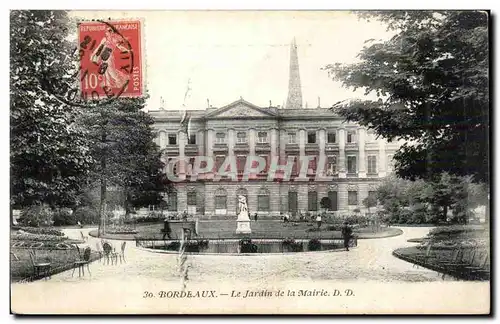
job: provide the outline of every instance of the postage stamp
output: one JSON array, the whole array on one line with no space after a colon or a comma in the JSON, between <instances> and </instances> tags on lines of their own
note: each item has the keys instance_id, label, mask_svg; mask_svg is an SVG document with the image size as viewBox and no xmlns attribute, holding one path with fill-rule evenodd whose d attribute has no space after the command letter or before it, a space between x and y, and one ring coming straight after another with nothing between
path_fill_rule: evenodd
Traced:
<instances>
[{"instance_id":1,"label":"postage stamp","mask_svg":"<svg viewBox=\"0 0 500 324\"><path fill-rule=\"evenodd\" d=\"M122 21L102 21L80 22L78 28L80 68L80 88L83 98L97 99L119 97L140 97L144 95L143 65L142 50L142 25L140 20L124 20Z\"/></svg>"}]
</instances>

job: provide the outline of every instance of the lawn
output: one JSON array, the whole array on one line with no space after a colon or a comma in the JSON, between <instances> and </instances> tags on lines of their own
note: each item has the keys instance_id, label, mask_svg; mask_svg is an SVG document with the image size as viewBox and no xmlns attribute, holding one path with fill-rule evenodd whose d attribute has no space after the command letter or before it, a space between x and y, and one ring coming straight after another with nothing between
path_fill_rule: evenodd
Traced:
<instances>
[{"instance_id":1,"label":"lawn","mask_svg":"<svg viewBox=\"0 0 500 324\"><path fill-rule=\"evenodd\" d=\"M343 237L338 227L333 230L327 228L332 224L323 224L320 231L317 230L317 225L311 222L285 223L273 220L261 220L256 222L252 221L251 224L252 233L244 236L250 238L287 238L302 239L317 238L330 239ZM199 232L199 237L207 239L232 238L237 238L243 236L235 233L236 227L236 221L220 220L211 220L209 221L200 221L198 230ZM163 222L158 224L136 225L137 234L106 234L105 238L124 239L133 239L136 237L146 239L161 239L163 236L162 232L163 226ZM399 229L382 227L377 231L368 227L363 228L355 228L354 233L359 239L370 238L386 237L399 235L403 232ZM171 222L172 238L179 238L183 224L179 223ZM96 236L96 231L92 231L90 235Z\"/></svg>"},{"instance_id":2,"label":"lawn","mask_svg":"<svg viewBox=\"0 0 500 324\"><path fill-rule=\"evenodd\" d=\"M489 243L490 243L488 227L481 225L453 225L449 226L438 227L430 231L426 237L422 238L415 238L407 241L421 244L411 247L398 249L393 252L395 256L411 263L434 270L447 275L466 280L488 280L490 276Z\"/></svg>"},{"instance_id":3,"label":"lawn","mask_svg":"<svg viewBox=\"0 0 500 324\"><path fill-rule=\"evenodd\" d=\"M34 249L38 262L51 262L51 275L73 268L75 260L78 260L78 253L75 247L67 250L53 249ZM11 268L10 272L11 274L11 282L26 280L41 279L39 278L34 278L34 270L29 253L29 249L19 248L11 248L11 258L10 262ZM91 261L97 260L98 254L94 252L91 256Z\"/></svg>"}]
</instances>

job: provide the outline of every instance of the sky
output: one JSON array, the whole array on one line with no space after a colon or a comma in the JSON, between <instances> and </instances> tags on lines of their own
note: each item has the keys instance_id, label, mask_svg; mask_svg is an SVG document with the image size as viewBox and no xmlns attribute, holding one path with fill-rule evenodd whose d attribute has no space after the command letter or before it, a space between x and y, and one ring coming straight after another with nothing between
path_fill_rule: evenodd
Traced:
<instances>
[{"instance_id":1,"label":"sky","mask_svg":"<svg viewBox=\"0 0 500 324\"><path fill-rule=\"evenodd\" d=\"M221 107L241 98L259 106L282 105L286 102L288 87L290 44L294 36L297 43L304 106L317 107L319 96L322 107L328 107L341 100L352 98L362 98L365 92L343 88L340 83L333 82L323 67L332 63L353 63L367 39L385 39L391 36L383 25L377 22L367 22L346 11L134 11L73 11L71 16L89 19L106 19L141 18L144 23L143 41L146 87L150 97L147 104L148 110L159 110L163 98L163 109L206 109L208 98L210 106ZM188 84L191 90L184 100Z\"/></svg>"}]
</instances>

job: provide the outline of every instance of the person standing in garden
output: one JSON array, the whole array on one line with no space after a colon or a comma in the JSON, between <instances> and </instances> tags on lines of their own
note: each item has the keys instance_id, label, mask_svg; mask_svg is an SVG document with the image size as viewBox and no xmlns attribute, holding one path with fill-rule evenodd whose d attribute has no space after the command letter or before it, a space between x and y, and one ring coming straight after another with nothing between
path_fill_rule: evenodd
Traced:
<instances>
[{"instance_id":1,"label":"person standing in garden","mask_svg":"<svg viewBox=\"0 0 500 324\"><path fill-rule=\"evenodd\" d=\"M165 240L165 238L167 235L170 240L171 238L171 228L167 216L164 220L163 236L163 240Z\"/></svg>"},{"instance_id":2,"label":"person standing in garden","mask_svg":"<svg viewBox=\"0 0 500 324\"><path fill-rule=\"evenodd\" d=\"M352 230L348 223L349 222L344 222L344 226L342 227L341 231L343 238L344 242L344 246L347 252L348 250L349 252L349 244L352 234Z\"/></svg>"},{"instance_id":3,"label":"person standing in garden","mask_svg":"<svg viewBox=\"0 0 500 324\"><path fill-rule=\"evenodd\" d=\"M318 230L319 230L322 224L322 219L321 214L318 214L316 218L316 221L318 226Z\"/></svg>"}]
</instances>

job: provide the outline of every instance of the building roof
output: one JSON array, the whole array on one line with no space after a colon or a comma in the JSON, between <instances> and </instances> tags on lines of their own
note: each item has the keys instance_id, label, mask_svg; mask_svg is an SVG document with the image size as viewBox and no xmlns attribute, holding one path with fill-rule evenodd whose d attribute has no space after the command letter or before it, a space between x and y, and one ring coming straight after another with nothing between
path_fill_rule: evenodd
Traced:
<instances>
[{"instance_id":1,"label":"building roof","mask_svg":"<svg viewBox=\"0 0 500 324\"><path fill-rule=\"evenodd\" d=\"M294 119L329 118L336 119L340 117L332 112L329 108L290 109L286 109L274 107L260 107L249 102L243 99L239 99L225 106L218 108L214 108L195 110L149 110L149 114L156 119L179 120L183 117L185 112L191 119L243 119L247 118L256 119Z\"/></svg>"}]
</instances>

